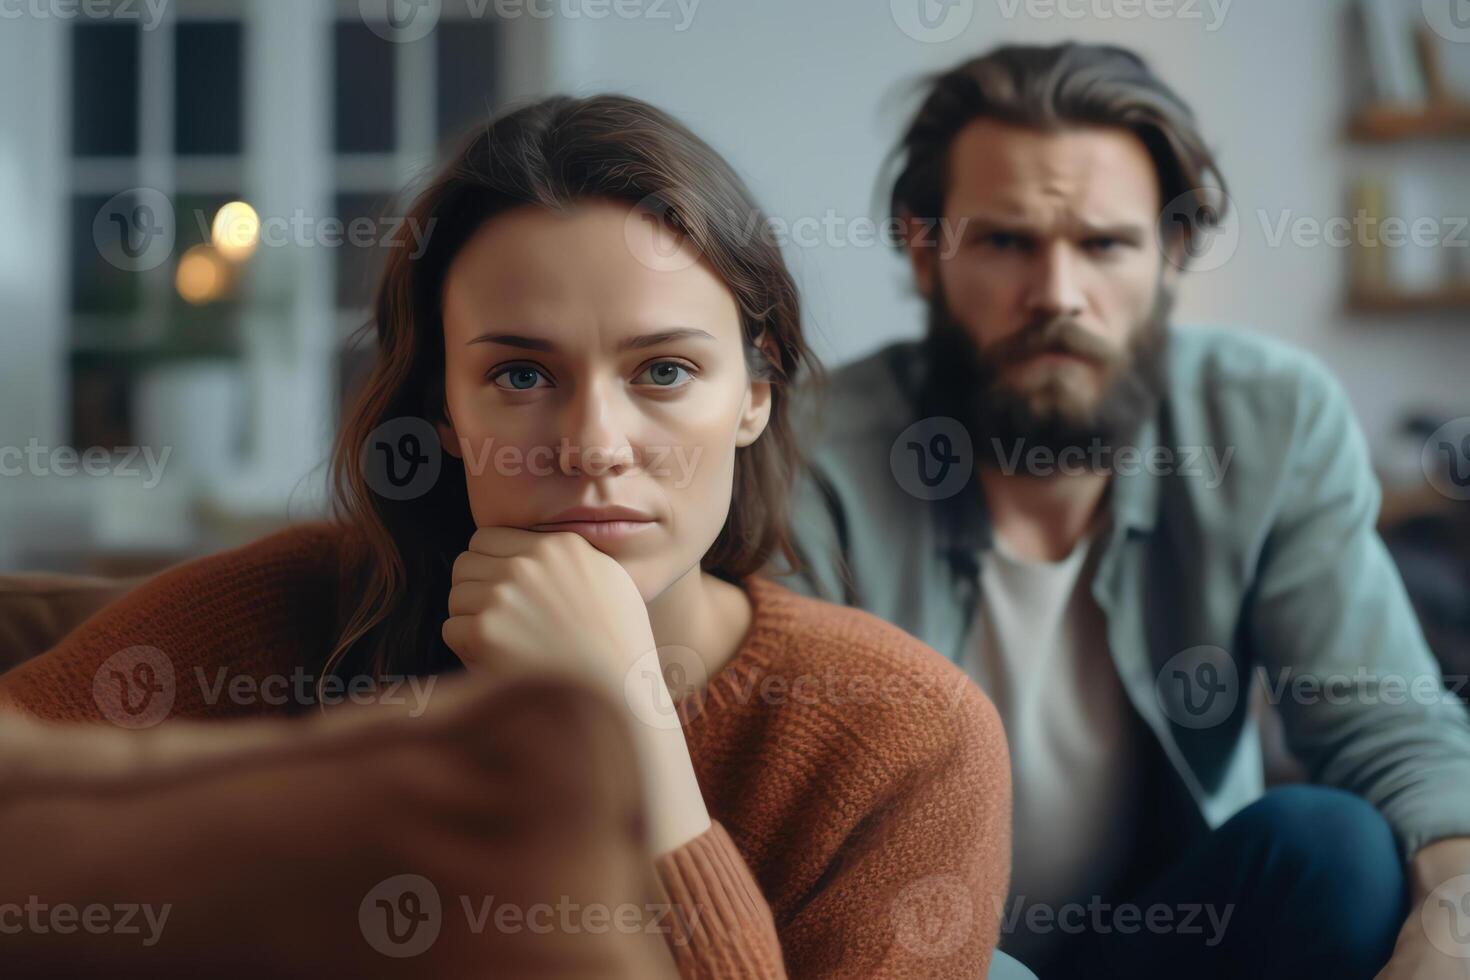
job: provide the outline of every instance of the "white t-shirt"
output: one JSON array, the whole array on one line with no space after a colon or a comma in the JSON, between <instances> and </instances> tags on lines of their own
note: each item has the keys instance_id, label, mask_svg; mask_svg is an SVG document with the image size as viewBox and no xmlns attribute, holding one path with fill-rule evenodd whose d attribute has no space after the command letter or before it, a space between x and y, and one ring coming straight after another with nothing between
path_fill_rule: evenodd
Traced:
<instances>
[{"instance_id":1,"label":"white t-shirt","mask_svg":"<svg viewBox=\"0 0 1470 980\"><path fill-rule=\"evenodd\" d=\"M1130 854L1139 788L1138 730L1107 645L1105 620L1091 592L1099 534L1096 529L1060 562L1037 562L1018 558L997 540L981 559L980 603L963 667L996 705L1009 740L1014 798L1012 885L1002 917L1001 948L1025 962L1044 961L1044 951L1069 937L1061 925L1075 929L1091 920L1088 913L1074 911L1060 920L1064 906L1107 894ZM1043 928L1033 931L1028 925L1032 905L1050 906Z\"/></svg>"}]
</instances>

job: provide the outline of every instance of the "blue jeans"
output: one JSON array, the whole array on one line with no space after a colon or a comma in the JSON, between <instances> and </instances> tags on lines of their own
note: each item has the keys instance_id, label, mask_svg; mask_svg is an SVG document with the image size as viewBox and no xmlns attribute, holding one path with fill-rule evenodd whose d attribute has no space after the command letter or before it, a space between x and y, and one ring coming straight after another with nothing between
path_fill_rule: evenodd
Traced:
<instances>
[{"instance_id":1,"label":"blue jeans","mask_svg":"<svg viewBox=\"0 0 1470 980\"><path fill-rule=\"evenodd\" d=\"M1330 977L1334 980L1371 979L1387 960L1409 910L1403 865L1387 822L1370 804L1350 793L1322 787L1290 786L1274 789L1186 849L1180 859L1125 903L1138 908L1131 931L1117 929L1120 920L1102 916L1103 928L1090 928L1067 947L1061 969L1038 971L1043 977L1218 978L1233 980ZM1167 924L1148 927L1150 908L1162 906L1154 922ZM1199 908L1184 926L1190 908Z\"/></svg>"}]
</instances>

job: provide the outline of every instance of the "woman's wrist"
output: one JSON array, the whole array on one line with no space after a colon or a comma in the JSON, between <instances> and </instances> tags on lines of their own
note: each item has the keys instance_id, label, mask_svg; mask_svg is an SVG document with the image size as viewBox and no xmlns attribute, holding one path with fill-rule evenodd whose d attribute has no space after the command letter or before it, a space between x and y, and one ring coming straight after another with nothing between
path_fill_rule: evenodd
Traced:
<instances>
[{"instance_id":1,"label":"woman's wrist","mask_svg":"<svg viewBox=\"0 0 1470 980\"><path fill-rule=\"evenodd\" d=\"M710 819L695 773L682 726L661 721L672 702L661 680L652 693L640 694L631 686L624 693L627 702L630 731L644 784L650 845L655 856L673 851L708 830ZM657 706L649 704L645 699L657 699Z\"/></svg>"}]
</instances>

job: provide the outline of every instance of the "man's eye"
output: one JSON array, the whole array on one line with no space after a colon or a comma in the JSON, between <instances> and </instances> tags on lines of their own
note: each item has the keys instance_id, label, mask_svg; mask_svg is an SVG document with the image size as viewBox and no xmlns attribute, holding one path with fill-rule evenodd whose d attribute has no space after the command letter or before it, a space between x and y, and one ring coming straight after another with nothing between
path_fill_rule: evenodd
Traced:
<instances>
[{"instance_id":1,"label":"man's eye","mask_svg":"<svg viewBox=\"0 0 1470 980\"><path fill-rule=\"evenodd\" d=\"M1024 244L1020 236L1010 233L997 232L986 235L982 242L991 248L1001 251L1016 249L1020 248Z\"/></svg>"},{"instance_id":2,"label":"man's eye","mask_svg":"<svg viewBox=\"0 0 1470 980\"><path fill-rule=\"evenodd\" d=\"M524 391L538 387L538 380L550 382L538 368L525 365L514 365L500 369L492 374L491 379L496 386L506 390Z\"/></svg>"},{"instance_id":3,"label":"man's eye","mask_svg":"<svg viewBox=\"0 0 1470 980\"><path fill-rule=\"evenodd\" d=\"M663 387L675 387L679 386L692 375L686 367L676 362L670 361L660 361L652 364L634 379L634 384L647 384Z\"/></svg>"},{"instance_id":4,"label":"man's eye","mask_svg":"<svg viewBox=\"0 0 1470 980\"><path fill-rule=\"evenodd\" d=\"M1097 252L1108 252L1116 249L1116 247L1122 244L1119 239L1108 237L1097 237L1089 239L1084 242L1084 246L1087 250Z\"/></svg>"}]
</instances>

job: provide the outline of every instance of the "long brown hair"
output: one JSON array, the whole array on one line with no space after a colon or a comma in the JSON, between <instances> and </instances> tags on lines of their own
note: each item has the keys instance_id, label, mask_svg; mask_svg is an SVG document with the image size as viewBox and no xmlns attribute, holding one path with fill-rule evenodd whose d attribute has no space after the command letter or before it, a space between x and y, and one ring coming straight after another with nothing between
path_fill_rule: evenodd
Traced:
<instances>
[{"instance_id":1,"label":"long brown hair","mask_svg":"<svg viewBox=\"0 0 1470 980\"><path fill-rule=\"evenodd\" d=\"M740 178L712 149L671 116L637 99L607 95L586 98L552 97L503 114L467 136L405 213L403 228L428 230L427 244L390 249L367 328L376 329L377 355L373 368L339 430L332 461L334 513L349 529L339 636L321 676L434 672L459 665L441 639L453 562L474 533L462 461L443 452L439 478L423 493L401 501L376 492L364 469L364 449L374 430L396 418L443 421L445 367L440 297L452 259L477 229L498 214L525 204L560 210L588 197L632 202L687 240L731 290L739 308L748 364L755 379L773 382L771 417L760 439L736 451L732 505L723 528L700 566L730 581L755 572L777 553L795 564L786 521L786 503L799 457L788 417L788 386L804 371L816 371L802 334L797 290L775 243L760 232L767 223Z\"/></svg>"}]
</instances>

